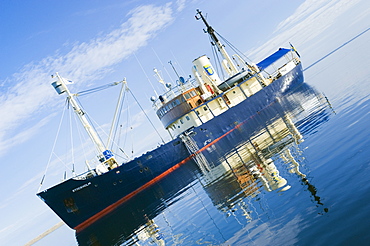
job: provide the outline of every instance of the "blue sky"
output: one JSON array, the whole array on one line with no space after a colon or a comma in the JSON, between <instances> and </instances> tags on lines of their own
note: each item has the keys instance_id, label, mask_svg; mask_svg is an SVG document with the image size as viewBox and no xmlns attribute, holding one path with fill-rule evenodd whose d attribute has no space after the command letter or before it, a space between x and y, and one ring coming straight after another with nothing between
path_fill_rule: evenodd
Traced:
<instances>
[{"instance_id":1,"label":"blue sky","mask_svg":"<svg viewBox=\"0 0 370 246\"><path fill-rule=\"evenodd\" d=\"M240 0L232 1L203 1L199 0L157 1L153 3L149 1L33 1L0 1L0 53L2 58L0 62L0 156L1 160L0 189L2 195L0 199L0 241L7 244L22 245L59 222L58 218L35 194L48 161L65 99L58 96L50 85L52 81L50 75L56 72L74 81L71 90L78 91L121 80L126 76L129 86L157 127L161 129L160 122L156 119L149 100L153 93L151 82L157 91L161 91L160 84L156 82L151 69L155 67L162 71L166 81L171 82L176 78L168 64L171 59L181 74L187 77L191 71L191 61L204 54L211 56L211 50L201 22L195 20L194 15L197 8L208 14L208 19L213 27L254 61L258 62L270 53L283 46L287 47L291 41L298 49L302 57L303 65L308 66L370 26L370 3L366 0L289 0L277 1L269 0L260 2ZM109 126L115 105L116 88L98 94L81 99L86 107L103 128ZM138 109L131 108L135 128L135 155L155 147L159 141ZM60 245L75 245L74 232L64 226L41 241L36 245L48 245L63 241ZM52 178L48 179L49 185L61 178L64 169L53 162L50 168ZM314 79L324 68L315 68L316 73L307 72L306 78L314 84ZM330 96L330 84L316 84L318 88ZM362 57L356 57L357 62L361 63ZM169 138L162 129L163 137ZM360 47L367 48L363 43Z\"/></svg>"}]
</instances>

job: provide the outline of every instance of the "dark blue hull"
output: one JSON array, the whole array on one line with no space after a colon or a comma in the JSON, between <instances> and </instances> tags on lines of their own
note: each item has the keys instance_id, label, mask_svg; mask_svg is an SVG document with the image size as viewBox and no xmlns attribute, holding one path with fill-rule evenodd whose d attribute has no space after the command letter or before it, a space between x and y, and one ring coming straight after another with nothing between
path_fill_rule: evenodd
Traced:
<instances>
[{"instance_id":1,"label":"dark blue hull","mask_svg":"<svg viewBox=\"0 0 370 246\"><path fill-rule=\"evenodd\" d=\"M192 158L186 147L179 138L177 138L145 154L102 175L96 176L83 180L70 179L38 194L68 226L77 230L81 230L93 223L136 195L164 178ZM213 159L225 154L244 141L246 136L254 133L268 123L275 111L273 105L278 105L278 99L296 87L303 83L303 77L301 63L290 72L247 99L218 116L200 126L193 129L191 135L206 158ZM258 124L248 124L257 118L258 114ZM232 142L228 140L229 134L233 135ZM238 129L242 129L244 134L238 134Z\"/></svg>"}]
</instances>

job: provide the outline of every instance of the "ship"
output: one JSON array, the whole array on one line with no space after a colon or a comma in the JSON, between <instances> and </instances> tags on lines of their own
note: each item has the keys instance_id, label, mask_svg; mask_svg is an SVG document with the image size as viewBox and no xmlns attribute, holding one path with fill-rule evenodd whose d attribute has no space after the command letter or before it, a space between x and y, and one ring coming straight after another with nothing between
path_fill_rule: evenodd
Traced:
<instances>
[{"instance_id":1,"label":"ship","mask_svg":"<svg viewBox=\"0 0 370 246\"><path fill-rule=\"evenodd\" d=\"M151 98L155 112L161 122L170 135L171 140L162 144L156 148L124 163L118 163L115 153L105 145L87 118L84 111L76 99L76 94L71 93L68 87L68 82L57 73L56 78L52 85L58 94L66 95L67 99L99 152L98 158L99 164L82 173L37 193L37 195L71 228L80 231L88 227L146 189L152 186L191 160L195 161L203 173L209 172L218 164L206 161L231 152L236 145L244 142L243 138L236 138L231 142L227 140L231 133L236 134L240 128L248 128L247 122L262 112L267 110L282 97L302 84L304 80L300 56L291 43L289 48L281 48L258 63L247 62L240 53L230 56L225 45L221 41L218 34L209 24L201 11L197 10L196 19L202 21L206 27L205 32L210 36L212 44L222 57L220 65L225 73L222 80L206 55L202 55L193 61L192 71L194 76L187 79L179 76L175 86L165 82L159 75L160 81L164 86L165 92L159 96ZM260 129L250 129L256 132ZM264 119L262 114L259 118Z\"/></svg>"},{"instance_id":2,"label":"ship","mask_svg":"<svg viewBox=\"0 0 370 246\"><path fill-rule=\"evenodd\" d=\"M246 129L239 128L238 133L232 133L228 136L229 140L223 139L219 141L238 141L240 137L244 140L238 145L233 146L233 150L225 155L220 155L218 159L208 159L208 162L214 162L215 167L203 173L195 161L191 160L166 177L120 206L114 211L85 229L76 233L76 238L79 245L142 245L146 242L152 245L163 245L173 241L176 236L183 235L182 245L194 245L187 240L197 241L198 237L183 232L190 230L184 225L194 225L188 221L187 213L179 213L179 209L187 205L186 195L198 193L191 202L191 207L197 207L194 200L202 201L203 210L211 211L201 194L209 197L211 203L222 214L228 217L236 210L242 211L248 223L254 221L259 211L253 206L270 203L266 192L276 192L277 196L286 190L290 189L291 183L287 180L290 173L301 180L307 194L317 206L323 206L316 188L310 181L313 177L308 177L301 168L303 161L304 155L300 146L306 136L328 120L331 114L326 98L312 87L304 83L277 102L248 121ZM173 217L176 213L176 221L181 221L184 226L174 225ZM152 230L156 221L161 221L166 217L166 224L159 222L159 226ZM217 220L210 211L208 219ZM205 189L203 194L196 187Z\"/></svg>"}]
</instances>

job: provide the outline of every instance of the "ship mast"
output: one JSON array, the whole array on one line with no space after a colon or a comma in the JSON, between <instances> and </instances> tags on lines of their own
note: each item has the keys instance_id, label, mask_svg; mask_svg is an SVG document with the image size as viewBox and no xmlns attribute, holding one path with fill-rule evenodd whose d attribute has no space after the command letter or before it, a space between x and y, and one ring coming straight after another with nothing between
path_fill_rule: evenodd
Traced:
<instances>
[{"instance_id":1,"label":"ship mast","mask_svg":"<svg viewBox=\"0 0 370 246\"><path fill-rule=\"evenodd\" d=\"M93 127L89 122L86 117L84 112L81 108L77 102L75 98L76 95L71 93L68 88L66 81L57 73L56 74L58 80L52 83L53 87L54 87L58 94L66 93L68 101L70 102L75 112L89 136L102 156L104 156L104 159L99 158L101 162L105 162L112 168L116 167L117 163L111 151L107 149L101 140L97 133Z\"/></svg>"},{"instance_id":2,"label":"ship mast","mask_svg":"<svg viewBox=\"0 0 370 246\"><path fill-rule=\"evenodd\" d=\"M230 57L225 49L225 47L219 40L216 35L214 30L208 23L202 14L202 13L198 8L197 10L197 15L195 16L197 20L201 19L203 21L207 28L206 32L208 33L218 48L219 51L226 61L227 63L225 68L229 75L231 76L239 72L237 68Z\"/></svg>"}]
</instances>

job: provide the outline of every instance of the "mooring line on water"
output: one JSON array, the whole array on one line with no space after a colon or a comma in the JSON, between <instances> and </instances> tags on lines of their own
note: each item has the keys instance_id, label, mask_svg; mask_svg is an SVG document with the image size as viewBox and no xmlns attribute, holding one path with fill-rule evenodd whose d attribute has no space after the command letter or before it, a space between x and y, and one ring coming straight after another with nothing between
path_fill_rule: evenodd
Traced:
<instances>
[{"instance_id":1,"label":"mooring line on water","mask_svg":"<svg viewBox=\"0 0 370 246\"><path fill-rule=\"evenodd\" d=\"M370 30L370 27L365 30L348 41L344 43L335 49L324 56L307 67L303 70L303 72L309 69L310 68L323 60L334 53L348 44L364 34L368 31Z\"/></svg>"}]
</instances>

